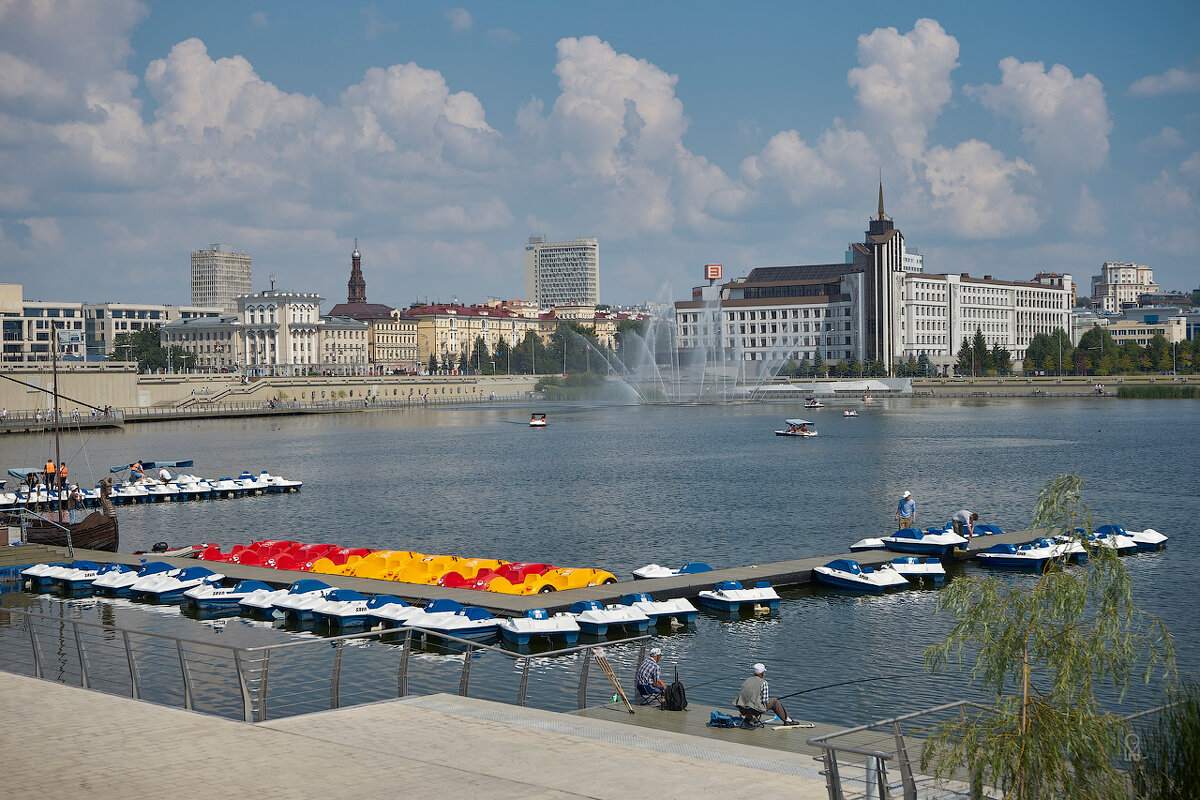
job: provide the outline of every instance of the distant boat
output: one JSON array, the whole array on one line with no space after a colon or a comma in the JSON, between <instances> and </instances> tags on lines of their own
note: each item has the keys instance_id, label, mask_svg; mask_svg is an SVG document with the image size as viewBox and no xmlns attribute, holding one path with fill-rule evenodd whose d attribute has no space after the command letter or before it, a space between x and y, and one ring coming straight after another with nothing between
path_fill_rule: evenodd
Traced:
<instances>
[{"instance_id":1,"label":"distant boat","mask_svg":"<svg viewBox=\"0 0 1200 800\"><path fill-rule=\"evenodd\" d=\"M809 409L817 409L824 408L825 406L820 399L813 397L805 398L804 408Z\"/></svg>"},{"instance_id":2,"label":"distant boat","mask_svg":"<svg viewBox=\"0 0 1200 800\"><path fill-rule=\"evenodd\" d=\"M815 423L807 420L798 419L785 419L788 428L781 430L776 430L775 435L780 436L807 437L816 437L818 433L815 428Z\"/></svg>"},{"instance_id":3,"label":"distant boat","mask_svg":"<svg viewBox=\"0 0 1200 800\"><path fill-rule=\"evenodd\" d=\"M533 413L529 422L529 427L538 427L542 428L547 427L547 421L546 414L542 413L541 414Z\"/></svg>"},{"instance_id":4,"label":"distant boat","mask_svg":"<svg viewBox=\"0 0 1200 800\"><path fill-rule=\"evenodd\" d=\"M856 409L848 409L843 411L843 417L855 417L859 416L859 415Z\"/></svg>"}]
</instances>

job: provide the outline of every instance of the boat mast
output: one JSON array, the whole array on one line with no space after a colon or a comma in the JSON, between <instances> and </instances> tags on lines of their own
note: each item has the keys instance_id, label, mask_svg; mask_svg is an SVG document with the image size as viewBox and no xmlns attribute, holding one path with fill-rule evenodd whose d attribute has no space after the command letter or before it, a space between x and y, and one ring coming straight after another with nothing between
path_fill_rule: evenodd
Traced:
<instances>
[{"instance_id":1,"label":"boat mast","mask_svg":"<svg viewBox=\"0 0 1200 800\"><path fill-rule=\"evenodd\" d=\"M56 321L51 320L51 339L53 388L54 439L55 443L55 471L51 482L56 484L61 464L59 432L59 397L57 381L57 363L58 333ZM61 493L56 493L55 497L60 521L62 508ZM52 486L47 486L48 498Z\"/></svg>"}]
</instances>

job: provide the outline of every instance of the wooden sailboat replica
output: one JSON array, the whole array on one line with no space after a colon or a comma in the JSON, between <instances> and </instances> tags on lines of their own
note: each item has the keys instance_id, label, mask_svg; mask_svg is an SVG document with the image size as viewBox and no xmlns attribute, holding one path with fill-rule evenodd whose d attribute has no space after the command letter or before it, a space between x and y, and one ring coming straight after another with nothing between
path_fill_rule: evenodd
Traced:
<instances>
[{"instance_id":1,"label":"wooden sailboat replica","mask_svg":"<svg viewBox=\"0 0 1200 800\"><path fill-rule=\"evenodd\" d=\"M78 523L70 524L68 514L64 509L68 487L61 487L56 503L53 487L47 486L47 493L54 507L46 516L27 516L22 525L24 540L28 543L116 552L119 541L118 523L113 505L109 499L112 487L112 477L106 477L100 484L100 510L87 513ZM55 445L55 464L61 464L59 418L59 398L57 376L58 329L54 328L52 343L53 385L53 414Z\"/></svg>"}]
</instances>

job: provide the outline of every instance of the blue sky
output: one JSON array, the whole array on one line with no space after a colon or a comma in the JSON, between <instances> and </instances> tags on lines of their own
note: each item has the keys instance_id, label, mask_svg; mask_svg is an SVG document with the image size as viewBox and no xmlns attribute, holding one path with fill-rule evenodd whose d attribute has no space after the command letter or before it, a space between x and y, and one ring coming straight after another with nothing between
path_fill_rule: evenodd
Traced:
<instances>
[{"instance_id":1,"label":"blue sky","mask_svg":"<svg viewBox=\"0 0 1200 800\"><path fill-rule=\"evenodd\" d=\"M188 253L216 241L253 254L256 289L274 272L280 286L344 301L353 241L358 237L370 301L402 307L417 299L478 301L524 295L522 244L531 233L601 238L601 300L612 303L685 300L705 263L722 262L731 277L760 265L840 261L847 243L861 238L882 171L888 210L931 271L1026 279L1041 270L1069 271L1084 288L1105 259L1150 264L1164 289L1200 286L1200 55L1200 7L1193 3L584 3L142 3L135 0L14 0L0 5L0 281L24 283L27 299L189 303Z\"/></svg>"}]
</instances>

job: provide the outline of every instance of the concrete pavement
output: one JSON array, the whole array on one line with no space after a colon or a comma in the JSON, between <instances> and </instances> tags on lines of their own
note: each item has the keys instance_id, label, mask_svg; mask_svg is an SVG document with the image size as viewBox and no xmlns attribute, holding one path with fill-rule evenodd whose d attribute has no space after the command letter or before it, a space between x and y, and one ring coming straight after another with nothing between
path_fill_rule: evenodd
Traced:
<instances>
[{"instance_id":1,"label":"concrete pavement","mask_svg":"<svg viewBox=\"0 0 1200 800\"><path fill-rule=\"evenodd\" d=\"M492 800L511 798L645 798L693 800L699 791L715 796L767 796L824 800L827 791L811 757L674 733L634 729L622 724L445 695L382 702L251 725L7 673L0 672L0 752L4 765L4 796L10 800L52 797L145 798L243 796L254 800L461 796L485 796Z\"/></svg>"}]
</instances>

